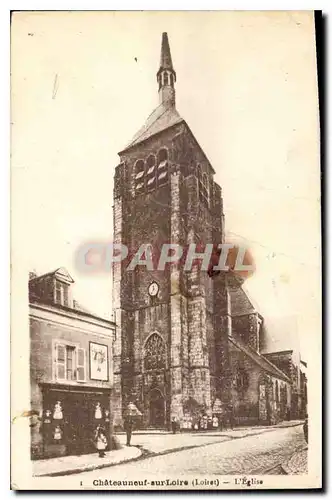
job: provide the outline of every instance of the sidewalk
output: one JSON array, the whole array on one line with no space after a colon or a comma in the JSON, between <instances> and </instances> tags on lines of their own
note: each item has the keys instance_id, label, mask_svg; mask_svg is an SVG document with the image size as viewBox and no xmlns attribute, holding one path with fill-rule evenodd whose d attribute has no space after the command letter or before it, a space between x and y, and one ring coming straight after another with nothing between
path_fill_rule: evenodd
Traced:
<instances>
[{"instance_id":1,"label":"sidewalk","mask_svg":"<svg viewBox=\"0 0 332 500\"><path fill-rule=\"evenodd\" d=\"M103 468L133 460L141 456L142 452L139 448L132 446L134 447L125 447L118 450L114 450L107 452L105 458L100 458L97 453L77 456L69 456L47 459L33 461L33 476L59 476L94 470Z\"/></svg>"},{"instance_id":2,"label":"sidewalk","mask_svg":"<svg viewBox=\"0 0 332 500\"><path fill-rule=\"evenodd\" d=\"M222 431L218 431L184 432L175 434L165 431L156 431L152 432L144 431L133 431L131 442L133 446L140 446L148 455L163 454L206 445L226 441L233 439L239 439L272 431L279 428L291 427L300 425L303 421L291 421L289 422L283 422L274 426L269 426L241 427L233 429L226 429ZM126 438L124 433L116 433L121 445L125 445Z\"/></svg>"}]
</instances>

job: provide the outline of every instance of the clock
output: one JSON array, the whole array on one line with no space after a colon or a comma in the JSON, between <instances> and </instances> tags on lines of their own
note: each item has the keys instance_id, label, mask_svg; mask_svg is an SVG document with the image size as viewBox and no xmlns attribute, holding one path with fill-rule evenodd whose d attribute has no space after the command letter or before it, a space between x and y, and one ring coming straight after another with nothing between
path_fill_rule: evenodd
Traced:
<instances>
[{"instance_id":1,"label":"clock","mask_svg":"<svg viewBox=\"0 0 332 500\"><path fill-rule=\"evenodd\" d=\"M153 282L149 285L148 292L151 297L153 297L157 296L159 289L159 285L155 282Z\"/></svg>"}]
</instances>

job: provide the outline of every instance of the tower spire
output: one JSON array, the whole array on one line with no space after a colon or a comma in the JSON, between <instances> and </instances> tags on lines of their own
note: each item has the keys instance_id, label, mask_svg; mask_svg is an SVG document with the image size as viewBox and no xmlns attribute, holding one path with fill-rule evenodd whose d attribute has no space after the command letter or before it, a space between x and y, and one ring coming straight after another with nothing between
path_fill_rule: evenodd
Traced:
<instances>
[{"instance_id":1,"label":"tower spire","mask_svg":"<svg viewBox=\"0 0 332 500\"><path fill-rule=\"evenodd\" d=\"M159 97L160 103L168 107L175 106L175 91L174 84L176 80L176 74L173 67L168 37L167 33L165 31L162 35L161 53L160 62L160 66L157 75L157 79L159 86Z\"/></svg>"}]
</instances>

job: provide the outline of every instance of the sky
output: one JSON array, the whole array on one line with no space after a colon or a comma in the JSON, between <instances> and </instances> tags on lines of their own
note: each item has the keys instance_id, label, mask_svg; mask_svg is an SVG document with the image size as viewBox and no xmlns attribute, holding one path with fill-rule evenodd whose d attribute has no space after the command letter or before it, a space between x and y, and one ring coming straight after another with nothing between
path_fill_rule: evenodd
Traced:
<instances>
[{"instance_id":1,"label":"sky","mask_svg":"<svg viewBox=\"0 0 332 500\"><path fill-rule=\"evenodd\" d=\"M305 360L310 360L316 334L320 329L320 199L319 120L313 16L310 12L228 12L22 12L14 14L12 24L12 116L12 264L27 272L33 269L39 274L64 266L75 279L74 297L96 314L109 317L112 311L112 277L106 273L86 275L77 268L75 261L76 250L87 242L112 241L113 174L119 160L118 155L158 103L157 73L162 31L168 32L174 68L177 72L176 95L177 109L188 124L216 171L215 180L222 186L227 239L248 245L254 255L257 271L247 282L246 290L263 315L271 321L288 318L292 330L282 327L274 339L276 346L282 348L298 346Z\"/></svg>"}]
</instances>

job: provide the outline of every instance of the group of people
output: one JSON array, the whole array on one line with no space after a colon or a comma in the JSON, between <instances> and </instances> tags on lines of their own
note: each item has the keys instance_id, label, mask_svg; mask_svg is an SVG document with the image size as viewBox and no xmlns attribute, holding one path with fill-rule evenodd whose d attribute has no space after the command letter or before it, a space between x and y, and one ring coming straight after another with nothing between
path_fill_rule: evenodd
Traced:
<instances>
[{"instance_id":1,"label":"group of people","mask_svg":"<svg viewBox=\"0 0 332 500\"><path fill-rule=\"evenodd\" d=\"M175 417L172 418L171 423L172 432L175 434L181 428L193 431L208 430L221 430L226 423L226 421L216 415L211 416L203 415L196 418L189 417L184 419L181 424ZM96 448L100 457L105 457L105 451L108 445L105 429L100 425L97 426L94 437ZM124 420L124 429L126 433L126 445L131 447L131 439L134 426L134 417L128 413ZM227 422L230 428L233 428L234 424L233 411L227 415Z\"/></svg>"},{"instance_id":2,"label":"group of people","mask_svg":"<svg viewBox=\"0 0 332 500\"><path fill-rule=\"evenodd\" d=\"M203 415L195 417L188 416L183 418L180 423L174 416L171 422L172 432L175 433L181 428L183 430L193 431L212 430L221 430L226 426L232 429L235 425L233 412L229 412L222 415L216 415L211 416Z\"/></svg>"}]
</instances>

